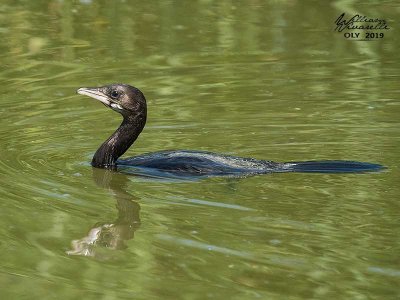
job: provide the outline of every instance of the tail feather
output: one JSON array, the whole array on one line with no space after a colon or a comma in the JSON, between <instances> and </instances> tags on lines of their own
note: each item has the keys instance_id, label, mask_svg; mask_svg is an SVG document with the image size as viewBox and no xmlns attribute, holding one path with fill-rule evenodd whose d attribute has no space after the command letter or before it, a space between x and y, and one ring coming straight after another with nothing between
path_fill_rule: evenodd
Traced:
<instances>
[{"instance_id":1,"label":"tail feather","mask_svg":"<svg viewBox=\"0 0 400 300\"><path fill-rule=\"evenodd\" d=\"M349 173L372 172L376 172L385 169L385 167L379 164L370 163L354 161L340 161L328 160L326 161L315 161L293 162L289 162L284 164L284 172L295 172L318 173Z\"/></svg>"}]
</instances>

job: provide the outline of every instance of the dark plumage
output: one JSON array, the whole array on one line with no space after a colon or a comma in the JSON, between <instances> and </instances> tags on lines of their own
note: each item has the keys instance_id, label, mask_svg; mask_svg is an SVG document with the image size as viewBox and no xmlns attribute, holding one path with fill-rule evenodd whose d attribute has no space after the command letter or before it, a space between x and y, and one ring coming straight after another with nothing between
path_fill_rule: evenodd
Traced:
<instances>
[{"instance_id":1,"label":"dark plumage","mask_svg":"<svg viewBox=\"0 0 400 300\"><path fill-rule=\"evenodd\" d=\"M81 88L76 91L80 94L89 96L98 100L108 107L120 113L123 117L123 121L119 127L99 148L94 155L92 161L92 167L112 169L123 169L132 168L131 173L164 176L239 176L277 172L316 172L325 173L377 171L383 168L382 165L351 161L320 161L283 163L217 154L209 152L184 150L180 151L164 151L145 154L125 159L119 159L135 141L145 126L147 113L146 99L140 89L124 84L112 84L107 86L92 88Z\"/></svg>"}]
</instances>

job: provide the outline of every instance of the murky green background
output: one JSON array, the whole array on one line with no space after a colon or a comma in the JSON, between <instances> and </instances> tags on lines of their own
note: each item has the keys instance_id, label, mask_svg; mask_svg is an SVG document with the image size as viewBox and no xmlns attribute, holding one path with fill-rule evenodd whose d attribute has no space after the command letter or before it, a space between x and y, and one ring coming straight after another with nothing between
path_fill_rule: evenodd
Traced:
<instances>
[{"instance_id":1,"label":"murky green background","mask_svg":"<svg viewBox=\"0 0 400 300\"><path fill-rule=\"evenodd\" d=\"M397 1L371 1L360 4L356 1L161 1L5 1L0 2L0 143L0 298L6 299L400 299L399 128L399 21L400 6ZM381 163L389 167L385 172L368 174L276 174L240 179L215 178L192 182L165 182L93 170L89 164L92 154L107 136L119 125L120 117L92 99L74 94L78 87L102 85L114 82L125 82L139 87L148 99L149 113L147 126L129 155L166 149L198 149L279 161L333 159L347 159ZM392 29L386 32L383 40L368 42L351 42L333 30L335 19L343 12L385 18Z\"/></svg>"}]
</instances>

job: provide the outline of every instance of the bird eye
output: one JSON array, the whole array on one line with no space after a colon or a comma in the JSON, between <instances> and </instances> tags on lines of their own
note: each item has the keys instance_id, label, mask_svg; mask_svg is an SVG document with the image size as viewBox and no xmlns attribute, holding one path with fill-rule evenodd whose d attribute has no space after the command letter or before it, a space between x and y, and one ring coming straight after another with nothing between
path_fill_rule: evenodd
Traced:
<instances>
[{"instance_id":1,"label":"bird eye","mask_svg":"<svg viewBox=\"0 0 400 300\"><path fill-rule=\"evenodd\" d=\"M113 90L111 93L111 97L115 99L116 98L119 96L119 92L117 90Z\"/></svg>"}]
</instances>

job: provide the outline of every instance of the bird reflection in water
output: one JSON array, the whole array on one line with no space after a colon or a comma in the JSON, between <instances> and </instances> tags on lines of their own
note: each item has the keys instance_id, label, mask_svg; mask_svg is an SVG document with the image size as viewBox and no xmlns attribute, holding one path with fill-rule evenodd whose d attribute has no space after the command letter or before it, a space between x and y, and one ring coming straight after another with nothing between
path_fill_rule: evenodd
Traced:
<instances>
[{"instance_id":1,"label":"bird reflection in water","mask_svg":"<svg viewBox=\"0 0 400 300\"><path fill-rule=\"evenodd\" d=\"M140 219L139 214L140 210L140 206L137 202L132 200L134 197L126 191L126 187L128 180L126 175L121 174L108 170L93 168L93 178L98 186L109 189L109 190L115 198L117 202L116 207L118 211L118 217L114 222L108 223L96 223L89 231L86 236L80 239L71 241L72 250L67 251L67 255L96 256L96 250L100 247L112 249L123 249L127 248L125 241L132 239L136 230L140 227Z\"/></svg>"}]
</instances>

